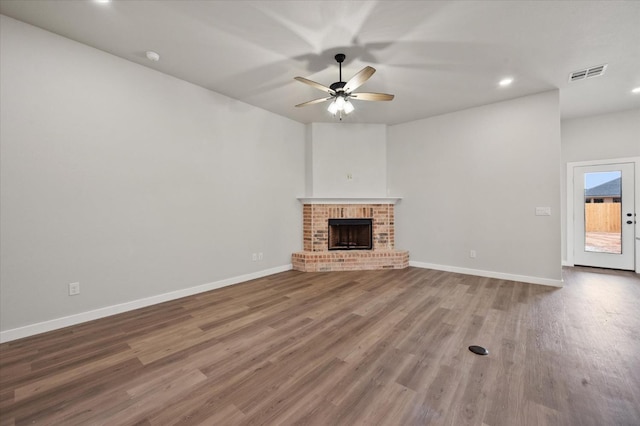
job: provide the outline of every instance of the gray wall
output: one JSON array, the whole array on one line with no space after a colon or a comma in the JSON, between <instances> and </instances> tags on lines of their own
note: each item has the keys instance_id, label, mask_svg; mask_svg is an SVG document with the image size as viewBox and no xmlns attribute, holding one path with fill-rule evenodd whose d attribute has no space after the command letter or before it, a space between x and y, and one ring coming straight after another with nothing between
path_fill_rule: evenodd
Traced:
<instances>
[{"instance_id":1,"label":"gray wall","mask_svg":"<svg viewBox=\"0 0 640 426\"><path fill-rule=\"evenodd\" d=\"M0 321L2 331L288 264L292 252L302 249L301 207L295 197L304 194L306 126L3 16L0 27L1 192L1 230ZM73 282L81 282L81 295L68 297L67 286ZM264 252L264 261L252 262L251 252Z\"/></svg>"},{"instance_id":2,"label":"gray wall","mask_svg":"<svg viewBox=\"0 0 640 426\"><path fill-rule=\"evenodd\" d=\"M311 139L308 154L310 158L306 166L311 168L310 172L312 183L308 196L323 197L386 197L387 193L386 164L386 134L387 126L383 124L313 123L307 126L310 128Z\"/></svg>"},{"instance_id":3,"label":"gray wall","mask_svg":"<svg viewBox=\"0 0 640 426\"><path fill-rule=\"evenodd\" d=\"M562 209L563 213L562 230L562 257L566 262L567 256L567 248L566 239L567 235L565 215L566 209L566 167L568 162L574 162L611 159L640 156L640 109L626 111L562 121L561 127L562 143ZM640 171L636 171L636 186L640 186ZM636 200L636 205L640 204L640 200Z\"/></svg>"},{"instance_id":4,"label":"gray wall","mask_svg":"<svg viewBox=\"0 0 640 426\"><path fill-rule=\"evenodd\" d=\"M551 280L561 280L560 231L560 131L558 91L552 91L390 127L387 146L389 191L404 198L396 207L396 246L410 251L412 261L452 267L504 273ZM536 206L551 207L552 216L534 216ZM477 258L469 258L470 250L476 250Z\"/></svg>"}]
</instances>

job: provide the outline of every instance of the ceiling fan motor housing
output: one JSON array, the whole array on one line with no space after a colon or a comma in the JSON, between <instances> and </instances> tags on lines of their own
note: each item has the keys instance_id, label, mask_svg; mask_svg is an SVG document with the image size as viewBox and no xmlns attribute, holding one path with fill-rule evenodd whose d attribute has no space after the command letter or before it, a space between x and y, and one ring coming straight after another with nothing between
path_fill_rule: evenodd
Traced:
<instances>
[{"instance_id":1,"label":"ceiling fan motor housing","mask_svg":"<svg viewBox=\"0 0 640 426\"><path fill-rule=\"evenodd\" d=\"M346 84L346 82L339 81L341 82L336 82L330 85L330 87L333 91L338 92L344 91L343 89Z\"/></svg>"}]
</instances>

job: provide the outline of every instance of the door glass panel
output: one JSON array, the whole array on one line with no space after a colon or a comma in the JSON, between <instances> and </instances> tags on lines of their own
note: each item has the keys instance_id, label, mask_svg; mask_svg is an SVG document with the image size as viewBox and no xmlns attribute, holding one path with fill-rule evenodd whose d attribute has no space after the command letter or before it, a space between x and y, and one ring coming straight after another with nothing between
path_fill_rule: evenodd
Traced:
<instances>
[{"instance_id":1,"label":"door glass panel","mask_svg":"<svg viewBox=\"0 0 640 426\"><path fill-rule=\"evenodd\" d=\"M622 254L622 220L621 203L622 199L621 190L621 171L610 171L606 172L584 173L585 203L585 251L590 252Z\"/></svg>"}]
</instances>

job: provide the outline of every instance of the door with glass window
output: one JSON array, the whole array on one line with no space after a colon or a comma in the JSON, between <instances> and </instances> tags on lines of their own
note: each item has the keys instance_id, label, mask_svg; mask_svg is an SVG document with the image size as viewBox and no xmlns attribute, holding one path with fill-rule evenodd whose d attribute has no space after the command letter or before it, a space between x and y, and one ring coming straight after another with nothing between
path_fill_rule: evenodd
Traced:
<instances>
[{"instance_id":1,"label":"door with glass window","mask_svg":"<svg viewBox=\"0 0 640 426\"><path fill-rule=\"evenodd\" d=\"M634 163L613 164L574 167L574 264L580 265L629 270L633 270L635 266L635 224L636 220L634 194Z\"/></svg>"}]
</instances>

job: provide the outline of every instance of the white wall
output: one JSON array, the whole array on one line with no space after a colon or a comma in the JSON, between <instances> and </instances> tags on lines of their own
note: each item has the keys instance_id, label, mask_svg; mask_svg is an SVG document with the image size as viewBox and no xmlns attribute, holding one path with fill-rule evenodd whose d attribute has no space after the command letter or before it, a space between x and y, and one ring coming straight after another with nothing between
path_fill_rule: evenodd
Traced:
<instances>
[{"instance_id":1,"label":"white wall","mask_svg":"<svg viewBox=\"0 0 640 426\"><path fill-rule=\"evenodd\" d=\"M640 155L640 109L612 113L568 120L563 120L561 124L562 148L562 163L565 168L567 162L598 160L613 158L631 157Z\"/></svg>"},{"instance_id":2,"label":"white wall","mask_svg":"<svg viewBox=\"0 0 640 426\"><path fill-rule=\"evenodd\" d=\"M561 121L562 147L562 183L561 187L562 193L562 209L563 213L562 230L562 252L563 260L567 261L567 231L564 216L567 208L566 185L566 167L568 162L573 162L597 160L602 160L640 156L640 109L626 111ZM637 171L636 182L640 181L640 171ZM640 183L635 184L640 187ZM637 206L640 201L636 201Z\"/></svg>"},{"instance_id":3,"label":"white wall","mask_svg":"<svg viewBox=\"0 0 640 426\"><path fill-rule=\"evenodd\" d=\"M312 169L311 193L307 192L307 196L322 197L387 197L386 158L386 150L387 126L383 124L319 123L310 123L311 155L308 161Z\"/></svg>"},{"instance_id":4,"label":"white wall","mask_svg":"<svg viewBox=\"0 0 640 426\"><path fill-rule=\"evenodd\" d=\"M495 272L504 276L519 276L530 281L558 285L561 278L560 233L560 128L558 91L547 92L390 127L387 147L389 191L404 196L396 208L396 245L410 251L412 261L451 270ZM551 207L552 216L534 216L536 206ZM469 257L470 250L476 250L478 256L474 259Z\"/></svg>"},{"instance_id":5,"label":"white wall","mask_svg":"<svg viewBox=\"0 0 640 426\"><path fill-rule=\"evenodd\" d=\"M306 126L3 16L0 24L1 215L0 320L2 331L289 264L291 253L302 248L301 207L295 197L304 192ZM81 295L67 296L68 283L81 283ZM261 262L251 262L251 253L262 251L265 257Z\"/></svg>"}]
</instances>

